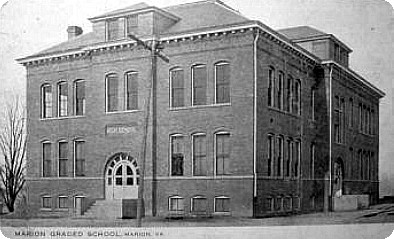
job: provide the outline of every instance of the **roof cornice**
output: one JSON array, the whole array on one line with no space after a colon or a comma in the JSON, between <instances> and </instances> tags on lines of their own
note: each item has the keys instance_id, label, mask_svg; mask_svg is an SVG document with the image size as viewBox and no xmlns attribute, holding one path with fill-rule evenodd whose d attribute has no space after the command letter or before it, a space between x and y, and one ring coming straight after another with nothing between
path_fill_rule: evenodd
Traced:
<instances>
[{"instance_id":1,"label":"roof cornice","mask_svg":"<svg viewBox=\"0 0 394 239\"><path fill-rule=\"evenodd\" d=\"M384 97L386 94L381 90L368 81L358 74L351 69L347 67L345 67L332 60L328 60L321 63L324 65L328 65L332 64L349 74L356 79L361 83L368 88L373 90L376 94L378 94L380 98Z\"/></svg>"},{"instance_id":2,"label":"roof cornice","mask_svg":"<svg viewBox=\"0 0 394 239\"><path fill-rule=\"evenodd\" d=\"M228 26L216 28L209 28L192 31L193 32L169 34L159 38L160 42L173 41L181 41L187 39L201 38L203 36L214 34L230 32L231 33L238 31L242 32L249 29L260 29L262 33L267 35L272 40L284 46L284 47L297 53L301 56L303 56L316 63L320 63L321 60L301 47L293 43L288 39L262 23L258 21L249 21L239 24L233 24ZM36 56L17 59L17 63L24 64L40 61L40 62L48 60L52 58L56 58L75 55L76 54L84 54L91 51L96 51L106 49L122 48L128 46L136 44L134 40L125 39L120 41L112 42L105 42L81 48L81 49L59 53L49 54L41 56ZM152 40L152 37L145 37L140 40L147 41Z\"/></svg>"}]
</instances>

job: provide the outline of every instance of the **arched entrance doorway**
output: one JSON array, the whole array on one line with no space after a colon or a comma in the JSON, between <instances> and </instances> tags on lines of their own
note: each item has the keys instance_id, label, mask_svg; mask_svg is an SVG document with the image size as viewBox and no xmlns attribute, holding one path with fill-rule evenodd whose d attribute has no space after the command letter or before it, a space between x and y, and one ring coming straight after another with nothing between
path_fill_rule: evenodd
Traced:
<instances>
[{"instance_id":1,"label":"arched entrance doorway","mask_svg":"<svg viewBox=\"0 0 394 239\"><path fill-rule=\"evenodd\" d=\"M106 198L107 200L116 199L134 199L138 198L139 172L136 160L127 154L125 153L117 153L109 159L106 166L105 175L105 182Z\"/></svg>"},{"instance_id":2,"label":"arched entrance doorway","mask_svg":"<svg viewBox=\"0 0 394 239\"><path fill-rule=\"evenodd\" d=\"M343 179L344 173L343 175L344 169L343 162L341 158L339 158L335 161L334 166L334 175L333 180L334 178L333 187L333 195L338 197L342 196L343 190Z\"/></svg>"}]
</instances>

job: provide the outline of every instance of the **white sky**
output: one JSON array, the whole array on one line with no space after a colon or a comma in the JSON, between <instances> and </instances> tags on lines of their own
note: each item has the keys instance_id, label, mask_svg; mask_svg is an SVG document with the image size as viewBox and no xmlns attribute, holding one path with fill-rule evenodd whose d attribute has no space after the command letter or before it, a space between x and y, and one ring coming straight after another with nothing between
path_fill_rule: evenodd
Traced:
<instances>
[{"instance_id":1,"label":"white sky","mask_svg":"<svg viewBox=\"0 0 394 239\"><path fill-rule=\"evenodd\" d=\"M354 50L350 57L350 64L352 68L386 93L386 97L381 101L380 110L380 172L382 189L388 184L394 185L394 136L394 124L392 79L394 75L394 12L391 4L382 0L247 0L222 0L228 5L238 10L245 16L251 19L258 20L275 29L304 25L309 25L328 33L332 33ZM30 55L67 39L66 27L70 25L77 25L82 27L85 33L91 31L91 25L87 18L101 14L105 12L132 5L143 0L11 0L7 2L0 0L1 7L0 14L0 107L11 96L17 94L24 96L25 92L25 70L14 61L14 59ZM168 0L145 0L150 5L161 7L194 1ZM392 186L391 192L386 188L384 194L390 193L394 196L394 186ZM391 177L391 182L384 179Z\"/></svg>"}]
</instances>

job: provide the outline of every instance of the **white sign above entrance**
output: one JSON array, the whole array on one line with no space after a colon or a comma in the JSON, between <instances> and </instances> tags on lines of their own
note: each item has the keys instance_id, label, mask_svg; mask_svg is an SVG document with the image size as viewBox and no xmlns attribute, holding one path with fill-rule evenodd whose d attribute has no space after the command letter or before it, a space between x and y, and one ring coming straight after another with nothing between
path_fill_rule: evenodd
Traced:
<instances>
[{"instance_id":1,"label":"white sign above entrance","mask_svg":"<svg viewBox=\"0 0 394 239\"><path fill-rule=\"evenodd\" d=\"M131 134L135 134L137 131L136 127L132 125L107 125L106 128L106 135L120 135Z\"/></svg>"}]
</instances>

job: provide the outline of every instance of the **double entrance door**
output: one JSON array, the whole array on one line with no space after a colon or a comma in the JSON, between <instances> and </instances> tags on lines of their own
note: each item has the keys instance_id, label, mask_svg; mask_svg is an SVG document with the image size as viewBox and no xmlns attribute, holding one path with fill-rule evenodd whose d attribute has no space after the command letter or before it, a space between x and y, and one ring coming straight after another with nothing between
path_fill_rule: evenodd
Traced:
<instances>
[{"instance_id":1,"label":"double entrance door","mask_svg":"<svg viewBox=\"0 0 394 239\"><path fill-rule=\"evenodd\" d=\"M140 178L139 177L139 171L135 160L129 160L129 158L124 159L121 157L113 159L113 162L110 162L107 168L106 173L106 199L134 199L138 198L138 187Z\"/></svg>"}]
</instances>

